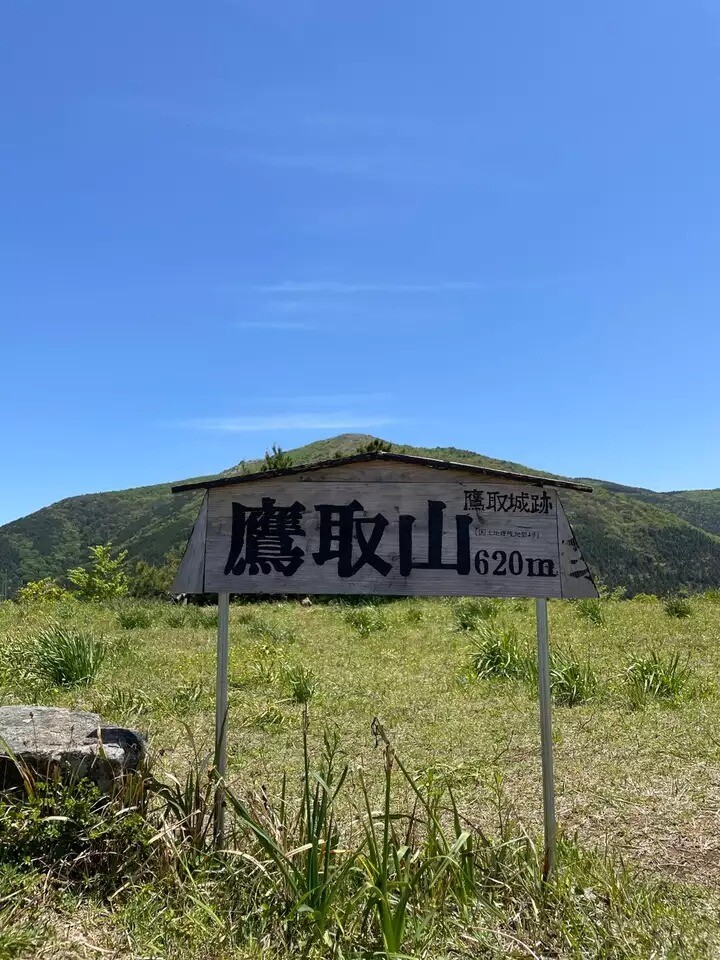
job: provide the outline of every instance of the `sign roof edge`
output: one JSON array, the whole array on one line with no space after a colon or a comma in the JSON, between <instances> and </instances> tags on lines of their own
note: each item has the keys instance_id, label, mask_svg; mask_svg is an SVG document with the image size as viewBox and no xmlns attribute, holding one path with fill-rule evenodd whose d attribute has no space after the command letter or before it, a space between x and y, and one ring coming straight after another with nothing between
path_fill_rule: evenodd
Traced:
<instances>
[{"instance_id":1,"label":"sign roof edge","mask_svg":"<svg viewBox=\"0 0 720 960\"><path fill-rule=\"evenodd\" d=\"M592 487L569 480L548 478L536 475L517 473L485 467L479 465L417 456L413 455L383 452L368 452L332 459L300 464L289 468L221 477L213 479L175 485L171 487L173 493L227 486L253 481L328 469L345 465L373 461L379 461L416 464L438 470L460 470L501 480L529 483L544 486L568 489L584 492L592 492Z\"/></svg>"}]
</instances>

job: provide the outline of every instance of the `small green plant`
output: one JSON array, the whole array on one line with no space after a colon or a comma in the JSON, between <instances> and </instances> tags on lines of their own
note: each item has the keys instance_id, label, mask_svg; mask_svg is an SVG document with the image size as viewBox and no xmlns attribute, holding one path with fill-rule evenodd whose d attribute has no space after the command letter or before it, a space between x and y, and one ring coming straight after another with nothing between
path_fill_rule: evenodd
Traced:
<instances>
[{"instance_id":1,"label":"small green plant","mask_svg":"<svg viewBox=\"0 0 720 960\"><path fill-rule=\"evenodd\" d=\"M457 629L461 631L470 631L479 629L486 621L494 619L500 611L497 602L490 598L473 598L469 597L460 599L453 604L453 614Z\"/></svg>"},{"instance_id":2,"label":"small green plant","mask_svg":"<svg viewBox=\"0 0 720 960\"><path fill-rule=\"evenodd\" d=\"M293 465L292 457L281 448L273 443L271 452L266 450L260 472L290 469Z\"/></svg>"},{"instance_id":3,"label":"small green plant","mask_svg":"<svg viewBox=\"0 0 720 960\"><path fill-rule=\"evenodd\" d=\"M371 440L356 447L356 454L388 452L391 452L392 448L392 444L389 442L376 437Z\"/></svg>"},{"instance_id":4,"label":"small green plant","mask_svg":"<svg viewBox=\"0 0 720 960\"><path fill-rule=\"evenodd\" d=\"M687 598L678 596L679 597L670 597L665 600L664 605L664 609L667 615L676 618L685 618L691 616L693 612L693 606Z\"/></svg>"},{"instance_id":5,"label":"small green plant","mask_svg":"<svg viewBox=\"0 0 720 960\"><path fill-rule=\"evenodd\" d=\"M679 652L666 658L654 651L649 656L634 659L625 670L625 678L631 703L636 710L644 707L649 699L672 701L680 696L690 678L690 672L687 661L681 662Z\"/></svg>"},{"instance_id":6,"label":"small green plant","mask_svg":"<svg viewBox=\"0 0 720 960\"><path fill-rule=\"evenodd\" d=\"M347 609L344 616L345 621L355 629L361 637L367 637L376 632L384 630L387 626L387 616L384 608L371 604L364 604L360 606L352 606Z\"/></svg>"},{"instance_id":7,"label":"small green plant","mask_svg":"<svg viewBox=\"0 0 720 960\"><path fill-rule=\"evenodd\" d=\"M703 597L707 600L713 602L720 602L720 588L712 588L704 591Z\"/></svg>"},{"instance_id":8,"label":"small green plant","mask_svg":"<svg viewBox=\"0 0 720 960\"><path fill-rule=\"evenodd\" d=\"M153 617L150 610L140 606L122 607L117 614L117 620L120 627L127 630L134 629L147 629L153 624Z\"/></svg>"},{"instance_id":9,"label":"small green plant","mask_svg":"<svg viewBox=\"0 0 720 960\"><path fill-rule=\"evenodd\" d=\"M298 665L289 669L286 674L286 681L289 687L292 701L297 704L302 705L307 705L312 699L315 694L317 686L317 677L311 669L302 665Z\"/></svg>"},{"instance_id":10,"label":"small green plant","mask_svg":"<svg viewBox=\"0 0 720 960\"><path fill-rule=\"evenodd\" d=\"M34 672L41 678L57 686L88 685L96 678L106 656L106 647L102 639L89 632L76 630L56 624L41 631L37 634L32 650Z\"/></svg>"},{"instance_id":11,"label":"small green plant","mask_svg":"<svg viewBox=\"0 0 720 960\"><path fill-rule=\"evenodd\" d=\"M533 661L526 647L521 643L517 629L514 625L482 624L476 631L472 660L476 675L482 679L493 677L508 679L526 679L532 675Z\"/></svg>"},{"instance_id":12,"label":"small green plant","mask_svg":"<svg viewBox=\"0 0 720 960\"><path fill-rule=\"evenodd\" d=\"M581 618L595 625L600 626L604 625L606 620L606 615L605 606L601 600L597 598L583 598L575 602L575 607L576 611Z\"/></svg>"},{"instance_id":13,"label":"small green plant","mask_svg":"<svg viewBox=\"0 0 720 960\"><path fill-rule=\"evenodd\" d=\"M112 556L112 543L90 547L91 560L89 569L79 567L69 570L67 575L69 580L75 587L75 596L81 601L98 602L115 599L126 595L128 591L128 578L124 568L128 551L123 551L115 557Z\"/></svg>"},{"instance_id":14,"label":"small green plant","mask_svg":"<svg viewBox=\"0 0 720 960\"><path fill-rule=\"evenodd\" d=\"M572 707L590 701L596 696L598 688L598 677L589 661L581 662L577 660L571 652L556 651L552 653L550 668L550 677L552 697L556 704Z\"/></svg>"}]
</instances>

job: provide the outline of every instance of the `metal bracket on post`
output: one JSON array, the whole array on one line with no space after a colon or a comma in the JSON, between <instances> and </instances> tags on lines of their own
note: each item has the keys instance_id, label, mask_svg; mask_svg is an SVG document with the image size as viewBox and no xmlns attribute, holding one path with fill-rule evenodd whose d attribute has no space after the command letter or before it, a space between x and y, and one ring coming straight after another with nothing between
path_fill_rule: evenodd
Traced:
<instances>
[{"instance_id":1,"label":"metal bracket on post","mask_svg":"<svg viewBox=\"0 0 720 960\"><path fill-rule=\"evenodd\" d=\"M227 724L228 702L228 671L229 651L228 647L230 594L226 592L218 594L218 624L217 649L215 744L215 769L218 780L215 793L214 820L214 834L215 846L219 849L223 849L225 836L225 781L227 769Z\"/></svg>"},{"instance_id":2,"label":"metal bracket on post","mask_svg":"<svg viewBox=\"0 0 720 960\"><path fill-rule=\"evenodd\" d=\"M538 670L538 683L540 711L544 834L545 848L544 853L543 876L546 880L554 868L556 856L556 830L551 705L550 670L547 599L536 599Z\"/></svg>"}]
</instances>

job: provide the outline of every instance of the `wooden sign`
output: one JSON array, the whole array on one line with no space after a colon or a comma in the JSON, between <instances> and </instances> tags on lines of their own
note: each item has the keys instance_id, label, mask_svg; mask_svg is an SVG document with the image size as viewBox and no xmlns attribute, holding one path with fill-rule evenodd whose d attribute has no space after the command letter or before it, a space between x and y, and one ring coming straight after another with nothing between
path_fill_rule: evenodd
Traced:
<instances>
[{"instance_id":1,"label":"wooden sign","mask_svg":"<svg viewBox=\"0 0 720 960\"><path fill-rule=\"evenodd\" d=\"M597 592L559 498L558 487L585 489L570 483L489 470L473 466L391 454L368 454L282 471L228 478L174 488L178 491L206 487L205 499L172 589L176 593L413 595L570 598L597 596Z\"/></svg>"}]
</instances>

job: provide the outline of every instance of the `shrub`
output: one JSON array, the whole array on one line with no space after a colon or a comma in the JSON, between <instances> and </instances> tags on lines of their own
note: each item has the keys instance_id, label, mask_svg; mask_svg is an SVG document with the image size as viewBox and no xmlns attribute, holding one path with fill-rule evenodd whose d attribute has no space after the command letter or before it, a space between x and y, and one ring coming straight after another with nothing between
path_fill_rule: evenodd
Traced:
<instances>
[{"instance_id":1,"label":"shrub","mask_svg":"<svg viewBox=\"0 0 720 960\"><path fill-rule=\"evenodd\" d=\"M462 598L453 604L453 614L458 630L464 631L477 630L485 621L495 618L498 612L498 603L490 598Z\"/></svg>"},{"instance_id":2,"label":"shrub","mask_svg":"<svg viewBox=\"0 0 720 960\"><path fill-rule=\"evenodd\" d=\"M36 636L33 650L35 671L38 676L57 686L67 686L91 683L96 677L105 658L106 650L104 642L91 633L72 629L57 624L43 630Z\"/></svg>"},{"instance_id":3,"label":"shrub","mask_svg":"<svg viewBox=\"0 0 720 960\"><path fill-rule=\"evenodd\" d=\"M371 634L387 628L387 615L383 608L370 604L364 604L360 606L352 606L345 612L344 619L350 625L363 637L367 637Z\"/></svg>"},{"instance_id":4,"label":"shrub","mask_svg":"<svg viewBox=\"0 0 720 960\"><path fill-rule=\"evenodd\" d=\"M557 651L552 654L550 666L550 677L552 697L556 704L571 707L592 700L596 694L598 686L598 679L589 661L582 663L575 658L572 652Z\"/></svg>"},{"instance_id":5,"label":"shrub","mask_svg":"<svg viewBox=\"0 0 720 960\"><path fill-rule=\"evenodd\" d=\"M575 601L575 609L579 616L587 621L599 626L604 624L606 619L605 608L601 600L596 598L586 598Z\"/></svg>"},{"instance_id":6,"label":"shrub","mask_svg":"<svg viewBox=\"0 0 720 960\"><path fill-rule=\"evenodd\" d=\"M667 615L678 618L683 618L691 616L693 609L689 599L682 597L668 597L664 603L664 608Z\"/></svg>"},{"instance_id":7,"label":"shrub","mask_svg":"<svg viewBox=\"0 0 720 960\"><path fill-rule=\"evenodd\" d=\"M104 545L98 545L90 548L91 561L89 569L79 567L68 570L68 578L75 587L77 598L84 601L103 601L125 596L128 591L128 579L124 569L127 551L123 551L116 557L112 558L112 545L109 543Z\"/></svg>"},{"instance_id":8,"label":"shrub","mask_svg":"<svg viewBox=\"0 0 720 960\"><path fill-rule=\"evenodd\" d=\"M72 595L54 580L48 577L37 581L30 581L19 589L15 595L15 599L19 604L53 603L72 599Z\"/></svg>"},{"instance_id":9,"label":"shrub","mask_svg":"<svg viewBox=\"0 0 720 960\"><path fill-rule=\"evenodd\" d=\"M128 607L120 609L117 614L117 619L119 626L123 629L145 629L151 626L153 622L151 611L146 608L138 607Z\"/></svg>"},{"instance_id":10,"label":"shrub","mask_svg":"<svg viewBox=\"0 0 720 960\"><path fill-rule=\"evenodd\" d=\"M478 631L472 658L476 675L480 678L497 677L508 679L525 679L532 675L533 663L531 656L520 640L516 626L503 626L483 624Z\"/></svg>"},{"instance_id":11,"label":"shrub","mask_svg":"<svg viewBox=\"0 0 720 960\"><path fill-rule=\"evenodd\" d=\"M635 709L643 707L649 698L653 698L668 701L676 699L684 689L690 677L690 671L686 662L681 664L679 652L665 659L654 650L648 657L634 659L626 669L625 677L631 702Z\"/></svg>"},{"instance_id":12,"label":"shrub","mask_svg":"<svg viewBox=\"0 0 720 960\"><path fill-rule=\"evenodd\" d=\"M295 704L305 705L309 703L313 697L315 693L317 685L317 679L312 669L299 665L289 669L286 674L286 680L289 686L292 700Z\"/></svg>"}]
</instances>

